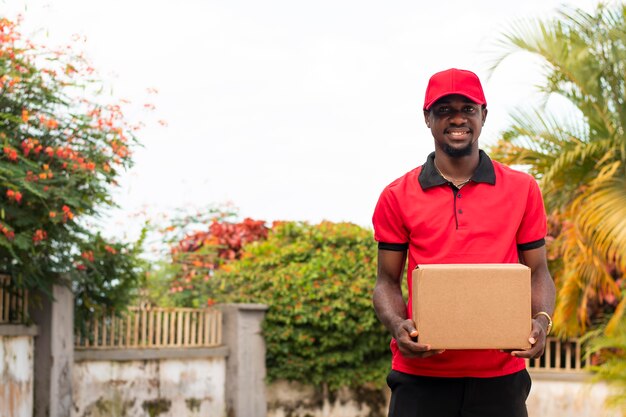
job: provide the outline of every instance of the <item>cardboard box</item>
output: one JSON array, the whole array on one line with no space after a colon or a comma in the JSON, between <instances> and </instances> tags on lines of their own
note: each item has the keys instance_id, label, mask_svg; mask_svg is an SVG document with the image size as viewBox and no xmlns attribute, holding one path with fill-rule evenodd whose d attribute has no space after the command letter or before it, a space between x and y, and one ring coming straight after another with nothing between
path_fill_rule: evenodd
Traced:
<instances>
[{"instance_id":1,"label":"cardboard box","mask_svg":"<svg viewBox=\"0 0 626 417\"><path fill-rule=\"evenodd\" d=\"M440 264L436 265L420 265L413 271L412 300L413 319L419 332L418 342L429 345L434 349L528 349L532 346L528 341L531 329L531 289L530 270L527 266L519 264Z\"/></svg>"}]
</instances>

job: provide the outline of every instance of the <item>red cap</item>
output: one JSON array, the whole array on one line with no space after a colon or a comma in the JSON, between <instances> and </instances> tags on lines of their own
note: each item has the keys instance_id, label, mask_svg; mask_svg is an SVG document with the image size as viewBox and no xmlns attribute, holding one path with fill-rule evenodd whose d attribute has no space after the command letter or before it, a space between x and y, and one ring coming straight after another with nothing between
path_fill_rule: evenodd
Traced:
<instances>
[{"instance_id":1,"label":"red cap","mask_svg":"<svg viewBox=\"0 0 626 417\"><path fill-rule=\"evenodd\" d=\"M423 109L428 111L434 102L447 95L458 94L466 97L478 104L482 105L486 105L486 101L480 81L477 75L470 71L453 68L436 73L430 79L426 91L424 105Z\"/></svg>"}]
</instances>

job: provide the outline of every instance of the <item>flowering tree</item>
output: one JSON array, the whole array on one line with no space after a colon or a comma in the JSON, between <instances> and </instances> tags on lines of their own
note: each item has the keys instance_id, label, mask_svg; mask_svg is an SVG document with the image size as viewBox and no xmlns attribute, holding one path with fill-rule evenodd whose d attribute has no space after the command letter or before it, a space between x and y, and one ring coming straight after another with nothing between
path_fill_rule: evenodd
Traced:
<instances>
[{"instance_id":1,"label":"flowering tree","mask_svg":"<svg viewBox=\"0 0 626 417\"><path fill-rule=\"evenodd\" d=\"M165 231L174 236L164 239L171 244L169 254L159 267L149 275L148 284L149 297L153 303L163 306L199 307L213 304L214 300L207 294L207 283L217 270L229 270L229 263L244 256L244 248L247 244L266 239L269 231L264 221L247 218L242 221L237 221L235 212L224 212L217 209L207 209L206 211L195 216L183 216L172 221ZM190 229L190 225L196 225L198 230Z\"/></svg>"},{"instance_id":2,"label":"flowering tree","mask_svg":"<svg viewBox=\"0 0 626 417\"><path fill-rule=\"evenodd\" d=\"M110 187L115 184L120 172L132 164L130 147L136 143L134 128L125 121L120 105L102 105L84 97L94 90L93 70L84 59L69 48L52 50L23 38L16 22L0 17L0 268L11 274L18 285L46 291L63 277L70 277L75 291L87 299L93 296L102 302L107 291L137 278L136 250L128 245L110 243L86 228L82 219L96 216L102 208L113 205L110 195ZM110 305L124 301L128 296L119 298L107 298ZM113 270L118 270L118 276L106 276ZM92 286L99 282L98 289Z\"/></svg>"}]
</instances>

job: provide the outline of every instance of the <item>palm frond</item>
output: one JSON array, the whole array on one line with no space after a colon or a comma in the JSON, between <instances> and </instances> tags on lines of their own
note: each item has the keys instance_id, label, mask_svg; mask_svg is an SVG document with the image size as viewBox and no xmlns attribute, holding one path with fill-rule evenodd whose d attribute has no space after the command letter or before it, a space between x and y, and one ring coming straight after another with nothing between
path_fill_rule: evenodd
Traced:
<instances>
[{"instance_id":1,"label":"palm frond","mask_svg":"<svg viewBox=\"0 0 626 417\"><path fill-rule=\"evenodd\" d=\"M613 175L620 169L621 163L617 161L607 166L591 184L589 189L575 201L574 208L577 212L577 222L581 232L589 243L600 253L607 263L615 263L621 270L626 270L626 178L618 178Z\"/></svg>"}]
</instances>

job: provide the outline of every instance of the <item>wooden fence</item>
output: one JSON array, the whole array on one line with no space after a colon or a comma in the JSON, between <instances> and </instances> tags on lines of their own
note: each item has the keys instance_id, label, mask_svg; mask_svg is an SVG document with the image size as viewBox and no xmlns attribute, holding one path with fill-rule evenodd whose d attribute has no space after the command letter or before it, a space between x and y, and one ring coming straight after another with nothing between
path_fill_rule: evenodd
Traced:
<instances>
[{"instance_id":1,"label":"wooden fence","mask_svg":"<svg viewBox=\"0 0 626 417\"><path fill-rule=\"evenodd\" d=\"M549 337L546 346L545 351L543 356L537 359L527 360L527 366L530 370L538 372L548 372L575 373L587 371L587 364L584 357L584 351L580 339L571 339L563 340Z\"/></svg>"},{"instance_id":2,"label":"wooden fence","mask_svg":"<svg viewBox=\"0 0 626 417\"><path fill-rule=\"evenodd\" d=\"M28 293L26 289L16 287L12 281L11 277L7 275L0 275L0 324L26 324L28 317Z\"/></svg>"},{"instance_id":3,"label":"wooden fence","mask_svg":"<svg viewBox=\"0 0 626 417\"><path fill-rule=\"evenodd\" d=\"M112 315L98 318L90 323L86 335L76 335L75 348L104 349L121 348L126 349L143 348L212 347L222 345L222 315L220 310L212 308L203 309L181 308L146 308L130 308L120 316Z\"/></svg>"}]
</instances>

